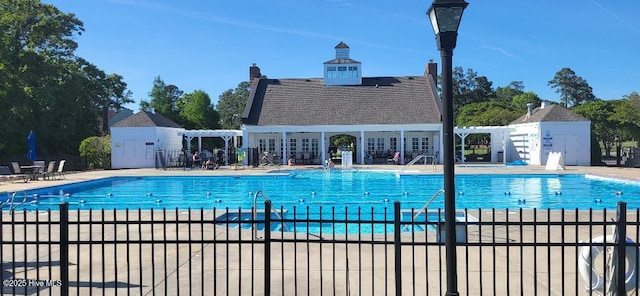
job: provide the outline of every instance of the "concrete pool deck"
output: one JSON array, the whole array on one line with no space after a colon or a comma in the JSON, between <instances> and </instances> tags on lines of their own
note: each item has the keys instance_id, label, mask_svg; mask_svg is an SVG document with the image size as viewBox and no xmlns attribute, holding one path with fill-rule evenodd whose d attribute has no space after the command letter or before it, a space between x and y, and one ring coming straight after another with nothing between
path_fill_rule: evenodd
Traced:
<instances>
[{"instance_id":1,"label":"concrete pool deck","mask_svg":"<svg viewBox=\"0 0 640 296\"><path fill-rule=\"evenodd\" d=\"M525 277L527 294L533 291L533 286L542 287L543 291L551 295L573 294L584 293L584 283L574 269L577 247L566 248L564 252L559 252L548 255L554 267L550 272L541 269L538 279L532 276L532 265L541 263L532 262L516 262L515 257L535 258L535 249L529 248L518 250L511 250L513 258L508 257L509 249L504 247L493 248L485 246L466 249L460 246L458 253L458 273L459 289L464 295L466 290L475 295L474 291L494 291L494 295L518 294L516 290L510 290L501 285L495 286L477 281L477 276L484 273L490 283L493 276L501 281L507 277L512 282L511 289L519 288L521 277ZM329 244L308 246L287 244L275 244L273 253L288 266L281 271L279 266L274 266L273 285L272 293L279 294L281 289L292 292L292 277L298 276L289 269L296 257L308 255L313 258L322 253L326 256L332 252L334 258L352 258L350 263L339 262L333 266L325 266L311 260L309 279L303 274L299 279L299 289L308 284L312 287L310 291L317 291L320 279L324 273L324 293L332 295L332 291L326 290L331 286L339 295L347 291L342 280L334 282L328 278L331 273L335 273L339 279L349 275L356 277L355 271L350 271L348 266L355 266L358 255L363 265L363 286L362 295L372 295L374 291L381 291L386 288L385 281L393 287L393 278L391 274L385 278L382 264L377 263L373 266L372 258L380 258L393 253L393 247L363 247L353 244L342 247ZM247 168L225 168L211 171L174 169L170 170L143 169L111 170L67 173L65 180L38 181L9 183L5 182L0 183L0 193L20 191L116 176L179 176L258 175L279 169L320 170L321 166L280 166L279 168L271 167ZM181 271L189 258L195 261L193 268L197 269L201 258L219 257L219 263L227 260L233 264L232 268L233 273L225 274L227 267L215 267L216 272L210 267L203 269L205 278L210 279L215 277L222 282L231 283L229 287L223 284L215 291L221 294L237 295L239 290L234 283L249 283L244 274L234 273L238 270L252 270L250 257L260 263L262 259L248 256L254 246L244 246L233 249L230 245L216 246L206 244L200 249L196 248L187 250L183 248L170 249L163 254L175 258L180 258L175 267L169 267L168 274ZM497 164L470 165L456 165L456 174L590 174L608 177L640 181L640 169L607 167L569 167L560 171L547 171L544 167L534 166L505 167ZM502 241L505 237L525 241L531 241L540 238L564 236L586 240L595 235L589 227L579 228L566 228L567 232L563 233L542 227L538 229L527 227L523 228L490 228L489 232L469 230L469 236L480 241ZM442 294L442 278L445 272L435 264L425 267L412 268L414 262L422 262L426 260L423 256L428 256L430 263L444 260L444 253L435 248L416 257L407 255L403 257L403 281L411 278L412 273L424 275L417 284L424 285L423 281L433 282L428 290L429 296ZM141 290L144 295L152 293L174 295L177 289L182 292L191 290L189 286L198 286L201 282L188 282L171 276L153 286L144 286ZM78 257L69 258L74 264L71 271L74 276L78 269L86 270L92 260L84 248ZM112 238L123 235L122 231L97 229L79 234L78 240L82 240L87 236ZM442 174L442 166L414 165L406 172L430 174ZM127 265L127 257L136 258L138 253L152 254L154 250L133 248L129 256L122 257L123 251L119 248L117 263L120 268ZM222 232L218 229L207 229L206 234L213 233L217 237L233 239L241 236L250 235L250 231L238 231ZM98 271L92 277L99 282L102 276L106 276L106 281L118 283L124 281L106 269L106 275ZM401 170L404 166L382 165L353 166L357 169ZM153 270L149 257L144 257L140 273L146 275L159 272ZM71 295L85 295L92 288L94 294L99 295L103 291L99 288L82 287L77 293L75 288L71 289ZM106 294L127 294L123 288L111 287L106 289ZM435 232L424 233L424 240L434 241ZM605 221L601 213L595 213L592 221ZM523 220L530 220L534 213L525 210ZM107 247L105 257L110 259L115 249ZM589 216L574 217L573 213L568 213L568 219L582 220ZM498 219L503 219L509 214L504 211L497 211ZM482 218L485 222L493 219L489 213L484 213ZM156 262L162 262L162 252L155 255ZM21 273L15 274L15 278L31 278ZM87 282L87 275L83 274L77 281ZM551 213L555 220L560 215L558 210ZM294 256L285 256L279 258L282 254L299 252ZM189 235L185 229L180 229L180 236ZM33 220L33 212L24 217L24 219ZM513 271L524 270L524 275L516 275ZM94 253L104 251L96 244ZM6 252L3 261L8 262L10 253ZM631 237L637 237L632 229L627 235ZM408 295L412 287L408 286L403 289ZM60 279L59 275L53 274L51 279ZM261 275L262 270L255 270L257 277ZM566 267L566 272L559 268L560 264ZM422 295L428 291L418 291L418 295ZM19 253L18 259L23 260L23 254ZM407 247L406 255L411 253L411 249ZM55 221L57 213L53 212L52 217ZM403 239L408 238L410 234L403 234ZM206 212L208 218L215 213ZM282 281L285 287L278 287ZM564 283L578 283L564 286ZM212 248L220 253L212 253ZM550 283L546 282L547 278L552 279ZM493 268L490 275L486 273ZM115 215L123 215L120 211ZM79 217L71 217L75 221ZM32 251L28 257L34 256ZM241 256L242 264L238 263ZM52 288L55 294L57 288ZM258 290L256 295L262 295ZM172 227L170 232L176 231ZM468 266L464 262L471 262ZM513 274L510 278L506 274ZM388 261L393 261L392 256Z\"/></svg>"}]
</instances>

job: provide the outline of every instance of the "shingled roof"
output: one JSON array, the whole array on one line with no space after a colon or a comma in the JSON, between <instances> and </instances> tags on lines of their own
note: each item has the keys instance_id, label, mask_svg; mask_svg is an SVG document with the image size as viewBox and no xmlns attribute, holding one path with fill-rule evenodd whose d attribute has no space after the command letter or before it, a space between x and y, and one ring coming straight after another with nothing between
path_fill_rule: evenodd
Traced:
<instances>
[{"instance_id":1,"label":"shingled roof","mask_svg":"<svg viewBox=\"0 0 640 296\"><path fill-rule=\"evenodd\" d=\"M582 116L562 107L558 105L548 105L543 108L539 107L532 110L532 114L529 116L525 114L525 115L515 120L510 124L517 124L539 122L565 122L586 121L590 121Z\"/></svg>"},{"instance_id":2,"label":"shingled roof","mask_svg":"<svg viewBox=\"0 0 640 296\"><path fill-rule=\"evenodd\" d=\"M113 127L168 127L181 128L181 126L171 120L160 114L145 111L141 111L124 119L116 123Z\"/></svg>"},{"instance_id":3,"label":"shingled roof","mask_svg":"<svg viewBox=\"0 0 640 296\"><path fill-rule=\"evenodd\" d=\"M441 113L435 98L431 85L425 76L409 76L407 77L379 77L363 78L362 85L336 86L324 86L322 78L304 79L259 79L252 89L243 117L243 124L265 126L278 125L296 125L300 126L321 125L401 124L418 124L441 123Z\"/></svg>"}]
</instances>

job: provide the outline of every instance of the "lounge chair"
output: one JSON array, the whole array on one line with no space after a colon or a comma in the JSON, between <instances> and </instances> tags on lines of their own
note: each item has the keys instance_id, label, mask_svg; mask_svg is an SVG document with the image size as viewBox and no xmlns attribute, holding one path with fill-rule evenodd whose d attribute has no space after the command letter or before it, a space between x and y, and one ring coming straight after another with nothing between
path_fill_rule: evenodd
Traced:
<instances>
[{"instance_id":1,"label":"lounge chair","mask_svg":"<svg viewBox=\"0 0 640 296\"><path fill-rule=\"evenodd\" d=\"M12 175L10 170L8 166L0 166L0 179L5 179L11 181L9 182L13 182L13 178L10 176Z\"/></svg>"},{"instance_id":2,"label":"lounge chair","mask_svg":"<svg viewBox=\"0 0 640 296\"><path fill-rule=\"evenodd\" d=\"M59 163L58 168L56 172L54 172L54 175L58 175L60 179L65 179L65 175L63 169L64 171L64 167L66 160L61 160Z\"/></svg>"},{"instance_id":3,"label":"lounge chair","mask_svg":"<svg viewBox=\"0 0 640 296\"><path fill-rule=\"evenodd\" d=\"M30 180L29 175L25 174L17 173L12 173L9 168L8 166L0 166L0 176L1 178L8 179L12 184L15 180L20 179L24 180L25 183L29 181ZM20 169L18 164L18 171Z\"/></svg>"}]
</instances>

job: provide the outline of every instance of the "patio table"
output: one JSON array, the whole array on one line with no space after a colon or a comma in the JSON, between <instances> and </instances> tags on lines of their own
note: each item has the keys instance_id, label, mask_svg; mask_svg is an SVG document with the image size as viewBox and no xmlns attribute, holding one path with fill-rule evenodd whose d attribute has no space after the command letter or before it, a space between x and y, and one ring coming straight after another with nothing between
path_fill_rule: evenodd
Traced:
<instances>
[{"instance_id":1,"label":"patio table","mask_svg":"<svg viewBox=\"0 0 640 296\"><path fill-rule=\"evenodd\" d=\"M37 176L42 172L44 168L43 166L35 165L27 165L25 166L20 166L20 169L24 171L24 173L28 174L31 180L38 180Z\"/></svg>"}]
</instances>

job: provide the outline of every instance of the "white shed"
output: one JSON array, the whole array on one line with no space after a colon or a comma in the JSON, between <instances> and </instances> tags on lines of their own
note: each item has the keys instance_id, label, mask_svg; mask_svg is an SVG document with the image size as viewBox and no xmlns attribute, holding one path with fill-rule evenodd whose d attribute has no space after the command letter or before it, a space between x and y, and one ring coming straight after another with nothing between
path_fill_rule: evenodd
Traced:
<instances>
[{"instance_id":1,"label":"white shed","mask_svg":"<svg viewBox=\"0 0 640 296\"><path fill-rule=\"evenodd\" d=\"M589 166L591 152L590 121L582 116L574 113L558 105L550 105L544 102L541 106L532 110L531 105L527 114L513 122L508 126L516 129L510 135L511 148L509 161L513 161L518 159L527 161L530 165L546 165L548 157L551 152L557 152L561 155L565 165L580 166Z\"/></svg>"},{"instance_id":2,"label":"white shed","mask_svg":"<svg viewBox=\"0 0 640 296\"><path fill-rule=\"evenodd\" d=\"M149 111L141 111L122 120L111 127L111 146L112 152L111 156L112 168L151 168L155 167L155 157L156 151L165 150L182 150L182 139L181 135L184 129L176 123L160 114L156 114L154 110L150 109Z\"/></svg>"}]
</instances>

